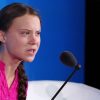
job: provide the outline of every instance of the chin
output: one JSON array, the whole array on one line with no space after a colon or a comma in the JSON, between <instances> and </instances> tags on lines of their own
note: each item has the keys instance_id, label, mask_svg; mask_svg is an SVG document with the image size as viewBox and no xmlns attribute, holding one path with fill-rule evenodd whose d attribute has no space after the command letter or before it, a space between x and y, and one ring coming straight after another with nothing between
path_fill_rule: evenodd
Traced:
<instances>
[{"instance_id":1,"label":"chin","mask_svg":"<svg viewBox=\"0 0 100 100\"><path fill-rule=\"evenodd\" d=\"M31 62L36 58L34 57L30 57L25 59L23 60L27 62Z\"/></svg>"}]
</instances>

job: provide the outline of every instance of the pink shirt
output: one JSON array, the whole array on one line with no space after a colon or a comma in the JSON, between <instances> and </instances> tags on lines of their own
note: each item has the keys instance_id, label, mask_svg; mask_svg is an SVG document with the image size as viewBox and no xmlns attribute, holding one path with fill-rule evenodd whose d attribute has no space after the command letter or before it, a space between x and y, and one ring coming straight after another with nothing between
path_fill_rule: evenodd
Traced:
<instances>
[{"instance_id":1,"label":"pink shirt","mask_svg":"<svg viewBox=\"0 0 100 100\"><path fill-rule=\"evenodd\" d=\"M0 100L19 100L17 98L18 94L17 90L18 86L18 73L16 69L16 71L15 78L10 88L8 88L7 79L6 81L5 72L5 65L1 60L0 62Z\"/></svg>"}]
</instances>

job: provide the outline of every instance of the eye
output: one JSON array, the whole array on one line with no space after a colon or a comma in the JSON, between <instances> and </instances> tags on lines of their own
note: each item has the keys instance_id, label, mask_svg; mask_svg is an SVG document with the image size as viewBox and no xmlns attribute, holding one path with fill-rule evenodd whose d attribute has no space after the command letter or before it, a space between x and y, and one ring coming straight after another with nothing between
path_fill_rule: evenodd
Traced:
<instances>
[{"instance_id":1,"label":"eye","mask_svg":"<svg viewBox=\"0 0 100 100\"><path fill-rule=\"evenodd\" d=\"M26 36L30 34L30 32L28 31L22 31L21 34L22 36Z\"/></svg>"},{"instance_id":2,"label":"eye","mask_svg":"<svg viewBox=\"0 0 100 100\"><path fill-rule=\"evenodd\" d=\"M36 33L37 36L41 34L40 33L38 30Z\"/></svg>"},{"instance_id":3,"label":"eye","mask_svg":"<svg viewBox=\"0 0 100 100\"><path fill-rule=\"evenodd\" d=\"M22 34L26 34L27 35L31 33L29 32L22 32Z\"/></svg>"}]
</instances>

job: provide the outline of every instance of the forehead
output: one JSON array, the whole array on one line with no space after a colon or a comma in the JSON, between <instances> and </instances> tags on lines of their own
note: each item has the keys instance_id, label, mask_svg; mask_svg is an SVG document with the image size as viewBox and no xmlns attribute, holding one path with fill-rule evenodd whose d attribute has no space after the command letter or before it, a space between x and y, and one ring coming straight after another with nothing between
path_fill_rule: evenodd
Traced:
<instances>
[{"instance_id":1,"label":"forehead","mask_svg":"<svg viewBox=\"0 0 100 100\"><path fill-rule=\"evenodd\" d=\"M41 26L40 24L40 20L38 16L36 16L27 14L25 15L24 15L20 17L18 17L14 19L12 24L10 28L14 28L19 29L19 28L26 29L34 30L35 29L40 30Z\"/></svg>"}]
</instances>

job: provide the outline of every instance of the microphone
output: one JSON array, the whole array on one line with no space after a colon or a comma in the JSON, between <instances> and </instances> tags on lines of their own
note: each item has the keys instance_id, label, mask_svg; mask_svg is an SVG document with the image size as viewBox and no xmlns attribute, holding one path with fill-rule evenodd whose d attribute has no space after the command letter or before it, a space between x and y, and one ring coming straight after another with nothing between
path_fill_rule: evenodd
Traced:
<instances>
[{"instance_id":1,"label":"microphone","mask_svg":"<svg viewBox=\"0 0 100 100\"><path fill-rule=\"evenodd\" d=\"M75 56L69 51L65 51L61 53L60 58L61 62L66 65L70 67L76 67L74 68L78 70L79 69L80 69L81 66L79 65Z\"/></svg>"},{"instance_id":2,"label":"microphone","mask_svg":"<svg viewBox=\"0 0 100 100\"><path fill-rule=\"evenodd\" d=\"M65 65L69 66L70 67L74 67L74 70L72 72L63 84L55 94L52 98L51 100L54 100L56 97L66 84L71 78L74 74L76 71L80 69L81 65L79 64L78 63L74 55L69 51L65 51L61 53L60 58L61 62Z\"/></svg>"}]
</instances>

